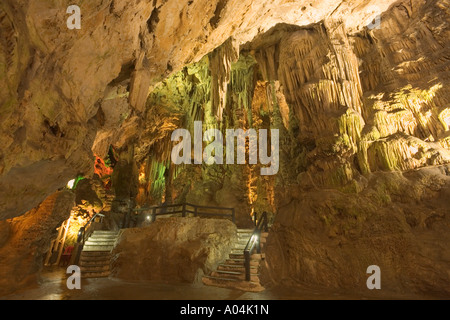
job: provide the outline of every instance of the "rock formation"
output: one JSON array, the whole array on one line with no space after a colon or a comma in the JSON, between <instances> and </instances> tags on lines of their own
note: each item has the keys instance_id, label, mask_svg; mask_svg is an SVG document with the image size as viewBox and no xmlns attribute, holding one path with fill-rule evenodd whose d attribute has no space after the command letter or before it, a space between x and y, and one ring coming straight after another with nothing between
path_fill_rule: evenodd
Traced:
<instances>
[{"instance_id":1,"label":"rock formation","mask_svg":"<svg viewBox=\"0 0 450 320\"><path fill-rule=\"evenodd\" d=\"M172 282L194 283L201 282L201 276L214 270L228 255L237 236L236 226L230 221L226 220L191 218L162 218L149 226L139 229L127 229L122 231L116 247L113 252L112 275L117 278L128 280L138 280L162 282Z\"/></svg>"},{"instance_id":2,"label":"rock formation","mask_svg":"<svg viewBox=\"0 0 450 320\"><path fill-rule=\"evenodd\" d=\"M9 225L38 214L48 198L77 176L92 178L94 171L115 194L111 223L117 227L121 218L113 215L127 210L130 203L140 206L186 201L206 205L235 207L239 227L251 227L251 214L269 211L273 227L268 239L266 264L263 273L266 283L331 287L359 292L364 289L367 265L380 264L388 290L448 296L449 167L450 155L449 0L306 1L204 0L183 1L175 0L95 0L79 3L83 15L81 30L67 30L65 2L5 0L0 3L0 204L0 220L13 219L1 223L0 244L16 236ZM171 162L172 132L179 127L193 131L194 121L203 121L204 129L278 129L280 133L280 172L274 177L259 176L260 165L224 166L184 165L175 167ZM138 278L125 258L140 259L130 248L146 235L158 240L159 232L150 228L125 231L116 262L116 275ZM199 268L206 272L213 262L202 259L205 248L194 241L178 241L170 254L194 265L190 271L175 278L191 282ZM190 224L170 219L157 222L167 235ZM218 225L189 226L193 237L202 237ZM166 274L157 261L142 261L142 266L157 265L161 280L177 273L173 270ZM160 240L144 244L163 257ZM48 241L49 234L39 229L35 241ZM17 258L7 256L4 270L10 270L9 262ZM179 248L188 243L194 247L186 253ZM145 268L139 270L150 280L154 279ZM27 281L18 278L17 287ZM114 162L107 169L105 161Z\"/></svg>"},{"instance_id":3,"label":"rock formation","mask_svg":"<svg viewBox=\"0 0 450 320\"><path fill-rule=\"evenodd\" d=\"M1 75L8 81L2 81L0 99L1 143L3 147L0 159L0 217L4 219L20 215L37 205L79 173L87 175L92 173L92 147L96 145L99 156L110 146L104 141L120 127L122 139L136 132L136 122L144 111L148 87L217 48L229 38L234 36L236 44L242 44L279 23L307 25L328 18L339 19L354 11L347 23L350 29L362 28L366 21L378 14L365 9L376 3L383 12L393 1L357 1L351 4L339 0L332 6L323 1L318 2L300 1L295 3L278 0L269 2L248 0L242 1L205 0L197 1L155 1L97 0L79 4L83 17L81 30L68 30L66 24L68 17L66 3L55 3L6 0L0 4L1 38ZM120 99L126 96L129 102L117 118L117 111L111 111L107 101L112 98ZM132 92L122 91L129 86ZM33 173L39 175L36 179L32 178ZM47 181L43 185L36 181ZM26 197L21 196L26 189Z\"/></svg>"},{"instance_id":4,"label":"rock formation","mask_svg":"<svg viewBox=\"0 0 450 320\"><path fill-rule=\"evenodd\" d=\"M313 189L289 196L291 200L280 207L267 244L266 258L266 267L263 272L266 283L278 283L307 287L332 288L342 292L368 294L366 283L368 276L365 272L370 265L380 266L382 273L382 289L376 296L383 297L383 291L405 294L429 294L448 298L450 278L448 273L449 253L447 246L450 240L447 231L450 225L448 206L450 191L450 166L439 167L422 169L405 173L378 173L371 175L367 182L368 186L358 195L339 192L337 190Z\"/></svg>"},{"instance_id":5,"label":"rock formation","mask_svg":"<svg viewBox=\"0 0 450 320\"><path fill-rule=\"evenodd\" d=\"M0 221L0 228L1 233L0 242L0 296L28 286L34 285L39 281L40 271L42 269L45 256L49 249L51 240L57 236L57 229L63 222L69 218L71 209L75 203L75 197L73 193L69 191L63 191L54 194L46 199L41 205L22 216L12 220Z\"/></svg>"}]
</instances>

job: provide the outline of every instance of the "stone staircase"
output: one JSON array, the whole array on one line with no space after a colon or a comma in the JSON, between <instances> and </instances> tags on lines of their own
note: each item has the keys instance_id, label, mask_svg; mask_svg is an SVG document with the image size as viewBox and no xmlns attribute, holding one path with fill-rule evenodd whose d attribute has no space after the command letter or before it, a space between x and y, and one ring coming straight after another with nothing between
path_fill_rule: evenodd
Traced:
<instances>
[{"instance_id":1,"label":"stone staircase","mask_svg":"<svg viewBox=\"0 0 450 320\"><path fill-rule=\"evenodd\" d=\"M118 231L94 231L90 238L86 241L80 256L80 265L81 273L83 278L95 278L108 277L110 274L110 268L111 252L115 245L118 235Z\"/></svg>"},{"instance_id":2,"label":"stone staircase","mask_svg":"<svg viewBox=\"0 0 450 320\"><path fill-rule=\"evenodd\" d=\"M269 233L261 233L261 254L253 254L251 258L251 277L250 281L245 281L245 267L244 250L253 233L253 229L238 229L238 238L227 260L218 265L217 269L208 276L203 276L203 283L207 285L253 292L259 292L264 290L264 287L260 284L259 273L260 262L265 259L264 248L268 234Z\"/></svg>"}]
</instances>

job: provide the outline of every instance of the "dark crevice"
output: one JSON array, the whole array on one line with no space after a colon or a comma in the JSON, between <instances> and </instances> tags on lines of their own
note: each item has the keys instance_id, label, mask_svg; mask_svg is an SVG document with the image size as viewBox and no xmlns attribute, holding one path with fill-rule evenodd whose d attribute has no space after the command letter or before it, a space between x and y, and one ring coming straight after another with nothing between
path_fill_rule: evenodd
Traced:
<instances>
[{"instance_id":1,"label":"dark crevice","mask_svg":"<svg viewBox=\"0 0 450 320\"><path fill-rule=\"evenodd\" d=\"M213 28L213 29L217 28L221 18L221 15L228 1L229 0L219 0L213 17L211 18L210 23Z\"/></svg>"},{"instance_id":2,"label":"dark crevice","mask_svg":"<svg viewBox=\"0 0 450 320\"><path fill-rule=\"evenodd\" d=\"M147 22L147 26L149 33L154 33L156 29L156 27L159 22L160 21L159 16L160 11L159 8L154 8L154 9L151 14L150 17Z\"/></svg>"},{"instance_id":3,"label":"dark crevice","mask_svg":"<svg viewBox=\"0 0 450 320\"><path fill-rule=\"evenodd\" d=\"M48 119L45 119L44 122L44 124L48 130L49 131L51 132L53 136L58 137L64 137L64 133L61 130L58 124L58 123L53 124L52 125Z\"/></svg>"},{"instance_id":4,"label":"dark crevice","mask_svg":"<svg viewBox=\"0 0 450 320\"><path fill-rule=\"evenodd\" d=\"M125 63L122 67L120 72L118 76L108 84L108 87L115 87L126 82L130 80L132 72L134 71L135 67L135 63L136 62L132 61L131 62Z\"/></svg>"}]
</instances>

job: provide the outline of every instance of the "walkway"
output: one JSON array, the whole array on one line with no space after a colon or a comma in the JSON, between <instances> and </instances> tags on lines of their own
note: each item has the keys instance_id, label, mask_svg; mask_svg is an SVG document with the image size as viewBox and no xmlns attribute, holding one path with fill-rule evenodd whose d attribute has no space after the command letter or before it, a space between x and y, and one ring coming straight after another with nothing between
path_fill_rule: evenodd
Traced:
<instances>
[{"instance_id":1,"label":"walkway","mask_svg":"<svg viewBox=\"0 0 450 320\"><path fill-rule=\"evenodd\" d=\"M327 293L322 290L309 290L278 288L267 289L263 292L257 293L245 292L237 290L200 285L178 284L161 284L129 282L107 278L93 279L82 279L82 290L68 290L65 284L66 276L61 268L43 273L43 282L39 287L26 290L22 292L0 298L0 300L337 300L358 299L356 300L377 299L376 295L358 296L331 292ZM409 296L397 296L392 295L381 298L393 299L427 299L427 297Z\"/></svg>"}]
</instances>

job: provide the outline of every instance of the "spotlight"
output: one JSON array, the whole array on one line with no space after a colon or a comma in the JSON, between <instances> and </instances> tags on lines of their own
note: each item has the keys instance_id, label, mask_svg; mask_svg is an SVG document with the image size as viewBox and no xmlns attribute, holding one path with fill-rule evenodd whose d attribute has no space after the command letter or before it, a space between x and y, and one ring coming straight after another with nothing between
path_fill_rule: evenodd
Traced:
<instances>
[{"instance_id":1,"label":"spotlight","mask_svg":"<svg viewBox=\"0 0 450 320\"><path fill-rule=\"evenodd\" d=\"M74 180L70 180L67 185L67 188L72 189L73 189L73 188L75 184L76 179L72 179Z\"/></svg>"}]
</instances>

